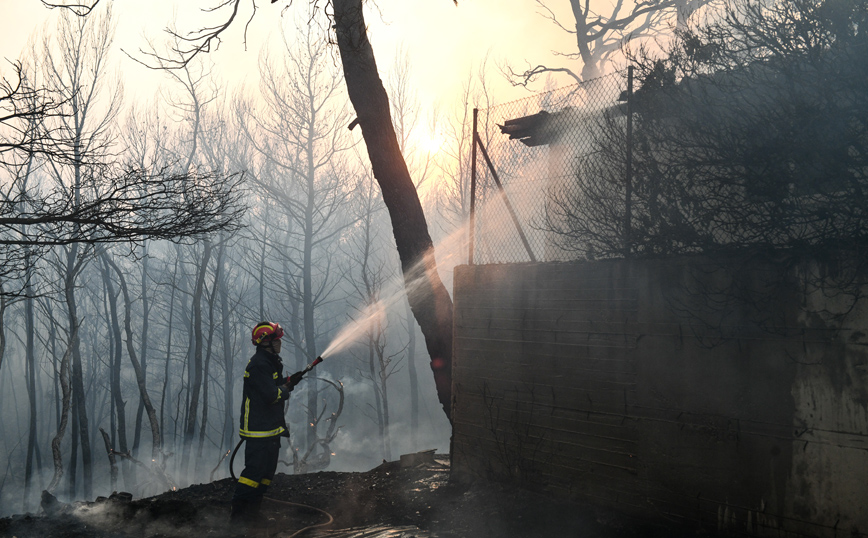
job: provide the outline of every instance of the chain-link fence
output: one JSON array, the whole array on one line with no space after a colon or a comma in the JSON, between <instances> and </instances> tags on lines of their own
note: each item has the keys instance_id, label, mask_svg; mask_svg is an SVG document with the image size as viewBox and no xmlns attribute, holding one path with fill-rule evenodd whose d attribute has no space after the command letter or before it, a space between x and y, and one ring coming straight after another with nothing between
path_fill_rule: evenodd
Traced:
<instances>
[{"instance_id":1,"label":"chain-link fence","mask_svg":"<svg viewBox=\"0 0 868 538\"><path fill-rule=\"evenodd\" d=\"M509 263L533 261L564 261L580 257L575 250L565 249L556 220L565 218L563 213L551 210L556 205L581 194L577 177L584 161L598 149L594 142L604 125L603 118L617 116L625 126L632 85L628 70L575 85L478 111L475 126L476 140L473 163L470 257L471 263ZM625 143L623 158L616 156L624 165L625 173L629 174L629 144Z\"/></svg>"}]
</instances>

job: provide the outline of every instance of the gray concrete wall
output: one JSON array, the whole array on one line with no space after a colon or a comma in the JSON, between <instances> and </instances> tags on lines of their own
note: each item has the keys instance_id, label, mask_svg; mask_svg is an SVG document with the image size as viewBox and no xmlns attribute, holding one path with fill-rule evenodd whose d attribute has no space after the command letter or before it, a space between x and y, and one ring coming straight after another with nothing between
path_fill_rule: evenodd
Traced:
<instances>
[{"instance_id":1,"label":"gray concrete wall","mask_svg":"<svg viewBox=\"0 0 868 538\"><path fill-rule=\"evenodd\" d=\"M484 476L656 520L736 534L811 536L865 536L868 531L868 333L864 304L858 304L842 326L834 317L817 312L848 309L846 299L779 285L781 276L764 268L721 270L720 266L694 259L658 261L532 264L457 267L454 282L455 314L453 467L456 477Z\"/></svg>"}]
</instances>

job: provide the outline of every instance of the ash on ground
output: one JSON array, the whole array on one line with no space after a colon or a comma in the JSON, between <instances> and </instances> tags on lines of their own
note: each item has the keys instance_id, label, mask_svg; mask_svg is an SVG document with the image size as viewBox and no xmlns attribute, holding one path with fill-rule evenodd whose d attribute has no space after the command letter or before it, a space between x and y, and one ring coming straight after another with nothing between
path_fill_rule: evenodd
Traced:
<instances>
[{"instance_id":1,"label":"ash on ground","mask_svg":"<svg viewBox=\"0 0 868 538\"><path fill-rule=\"evenodd\" d=\"M259 522L252 527L238 528L229 525L229 512L235 481L230 478L173 491L149 498L134 500L127 494L117 494L91 503L61 504L46 494L39 514L0 519L0 537L84 538L155 538L260 536L275 538L303 537L308 538L515 538L557 537L614 538L672 534L664 530L625 524L623 519L583 506L559 501L510 486L480 480L469 484L450 481L448 456L436 456L420 463L387 462L367 472L323 472L295 475L276 475L264 501Z\"/></svg>"}]
</instances>

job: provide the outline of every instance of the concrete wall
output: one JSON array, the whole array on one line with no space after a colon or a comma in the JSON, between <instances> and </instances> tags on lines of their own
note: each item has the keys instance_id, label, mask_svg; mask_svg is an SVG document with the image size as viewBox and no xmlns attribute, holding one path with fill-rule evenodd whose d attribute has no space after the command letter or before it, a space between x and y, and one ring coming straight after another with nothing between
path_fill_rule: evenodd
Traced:
<instances>
[{"instance_id":1,"label":"concrete wall","mask_svg":"<svg viewBox=\"0 0 868 538\"><path fill-rule=\"evenodd\" d=\"M728 270L694 259L658 261L462 266L455 269L454 400L453 467L456 477L485 476L639 516L729 534L812 536L868 536L868 525L868 316L860 303L842 327L832 316L806 313L849 308L845 298L780 286L781 276L763 268ZM751 296L752 306L737 298Z\"/></svg>"}]
</instances>

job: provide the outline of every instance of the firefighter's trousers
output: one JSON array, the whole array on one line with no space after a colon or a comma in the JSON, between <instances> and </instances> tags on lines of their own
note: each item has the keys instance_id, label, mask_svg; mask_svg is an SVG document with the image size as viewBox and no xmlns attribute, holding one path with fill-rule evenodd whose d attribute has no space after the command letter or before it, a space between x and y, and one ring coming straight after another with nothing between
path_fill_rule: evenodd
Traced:
<instances>
[{"instance_id":1,"label":"firefighter's trousers","mask_svg":"<svg viewBox=\"0 0 868 538\"><path fill-rule=\"evenodd\" d=\"M280 450L280 436L265 438L248 438L245 442L245 466L238 480L232 501L233 517L239 511L248 512L246 516L254 518L262 499L275 474Z\"/></svg>"}]
</instances>

